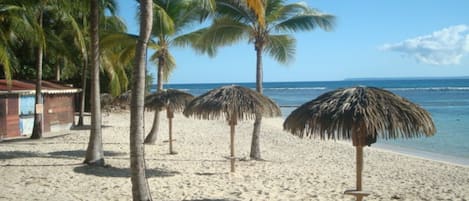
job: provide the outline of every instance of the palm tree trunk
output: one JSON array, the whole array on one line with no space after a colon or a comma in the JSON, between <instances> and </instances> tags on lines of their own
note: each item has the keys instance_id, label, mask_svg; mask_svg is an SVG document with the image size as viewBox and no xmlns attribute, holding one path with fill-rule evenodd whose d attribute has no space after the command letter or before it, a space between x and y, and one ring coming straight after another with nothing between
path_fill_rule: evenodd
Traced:
<instances>
[{"instance_id":1,"label":"palm tree trunk","mask_svg":"<svg viewBox=\"0 0 469 201\"><path fill-rule=\"evenodd\" d=\"M54 70L56 70L55 75L55 81L60 81L61 73L60 65L58 61L57 61L56 65L56 69Z\"/></svg>"},{"instance_id":2,"label":"palm tree trunk","mask_svg":"<svg viewBox=\"0 0 469 201\"><path fill-rule=\"evenodd\" d=\"M252 137L251 145L250 158L253 159L257 160L261 160L260 143L260 134L262 118L262 114L258 113L256 115ZM262 94L263 92L263 74L262 59L263 45L261 42L257 42L256 45L256 60L256 91Z\"/></svg>"},{"instance_id":3,"label":"palm tree trunk","mask_svg":"<svg viewBox=\"0 0 469 201\"><path fill-rule=\"evenodd\" d=\"M39 42L36 54L36 79L35 102L35 112L33 128L31 139L38 139L42 138L43 132L43 108L42 85L42 67L43 53L43 49L42 42ZM40 27L42 27L43 21L43 14L42 9L40 12L39 10L38 22Z\"/></svg>"},{"instance_id":4,"label":"palm tree trunk","mask_svg":"<svg viewBox=\"0 0 469 201\"><path fill-rule=\"evenodd\" d=\"M87 79L87 75L88 59L88 55L84 49L82 48L83 61L82 74L82 81L81 79L82 86L82 90L80 98L81 98L80 103L79 117L78 121L77 126L83 126L84 124L84 116L86 101L86 97ZM83 18L82 21L83 26L86 27L88 23L86 18Z\"/></svg>"},{"instance_id":5,"label":"palm tree trunk","mask_svg":"<svg viewBox=\"0 0 469 201\"><path fill-rule=\"evenodd\" d=\"M155 144L158 134L160 119L160 111L156 110L155 111L154 120L152 126L152 128L150 132L145 139L144 143L147 144ZM163 90L163 67L165 63L164 58L165 57L160 56L158 60L158 64L157 83L157 92L159 92Z\"/></svg>"},{"instance_id":6,"label":"palm tree trunk","mask_svg":"<svg viewBox=\"0 0 469 201\"><path fill-rule=\"evenodd\" d=\"M140 0L140 9L141 14L140 18L141 22L140 29L140 38L138 41L135 56L135 68L133 68L132 90L131 101L131 111L130 134L130 162L131 172L132 196L134 201L145 201L152 200L147 180L145 174L145 165L143 141L144 133L144 103L146 56L147 44L150 36L152 25L152 0Z\"/></svg>"},{"instance_id":7,"label":"palm tree trunk","mask_svg":"<svg viewBox=\"0 0 469 201\"><path fill-rule=\"evenodd\" d=\"M84 124L84 114L86 97L86 93L87 81L86 83L87 65L88 65L87 58L84 58L82 72L82 90L80 98L81 98L80 102L80 106L79 117L77 126L83 126Z\"/></svg>"},{"instance_id":8,"label":"palm tree trunk","mask_svg":"<svg viewBox=\"0 0 469 201\"><path fill-rule=\"evenodd\" d=\"M160 112L156 110L155 109L154 118L154 119L150 133L147 136L144 141L145 144L155 144L155 143L157 139L157 133L159 129L159 120L158 122Z\"/></svg>"},{"instance_id":9,"label":"palm tree trunk","mask_svg":"<svg viewBox=\"0 0 469 201\"><path fill-rule=\"evenodd\" d=\"M99 58L99 7L98 0L91 0L91 11L90 20L91 24L90 28L91 42L92 73L91 80L91 125L90 136L88 146L84 163L91 165L104 166L104 157L102 143L101 115L100 99L99 74L99 67L100 63Z\"/></svg>"}]
</instances>

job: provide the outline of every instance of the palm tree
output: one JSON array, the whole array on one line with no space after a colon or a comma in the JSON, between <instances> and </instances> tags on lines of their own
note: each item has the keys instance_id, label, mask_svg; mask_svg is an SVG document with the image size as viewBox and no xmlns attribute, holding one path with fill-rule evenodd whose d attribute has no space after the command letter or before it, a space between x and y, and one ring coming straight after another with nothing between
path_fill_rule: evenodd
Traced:
<instances>
[{"instance_id":1,"label":"palm tree","mask_svg":"<svg viewBox=\"0 0 469 201\"><path fill-rule=\"evenodd\" d=\"M130 140L130 159L131 173L132 191L133 201L143 201L152 200L148 184L146 181L145 172L144 149L143 143L144 131L144 126L143 122L144 116L144 98L145 76L147 44L151 35L153 18L152 0L140 0L140 31L135 56L135 66L133 70L131 105Z\"/></svg>"},{"instance_id":2,"label":"palm tree","mask_svg":"<svg viewBox=\"0 0 469 201\"><path fill-rule=\"evenodd\" d=\"M36 78L35 101L35 106L36 104L34 115L34 120L32 134L30 138L33 139L38 139L42 138L43 130L43 109L42 86L42 67L43 53L45 46L43 42L42 42L37 45L36 50ZM36 9L33 13L33 18L37 18L37 28L42 31L44 6L40 1Z\"/></svg>"},{"instance_id":3,"label":"palm tree","mask_svg":"<svg viewBox=\"0 0 469 201\"><path fill-rule=\"evenodd\" d=\"M101 114L100 100L99 75L100 58L99 47L99 5L98 0L90 0L90 18L91 54L91 100L91 128L89 141L85 159L84 163L93 165L104 166L104 156L102 146Z\"/></svg>"},{"instance_id":4,"label":"palm tree","mask_svg":"<svg viewBox=\"0 0 469 201\"><path fill-rule=\"evenodd\" d=\"M291 60L295 52L295 40L289 33L300 31L310 31L318 27L328 31L333 28L335 18L331 15L325 14L307 6L305 3L299 3L285 4L285 0L261 0L263 4L264 12L256 15L256 13L245 4L238 0L217 0L217 16L211 26L204 30L201 38L198 43L198 48L212 56L217 53L217 47L232 44L241 40L247 40L254 45L256 53L256 89L259 93L263 93L263 73L262 58L264 53L268 54L280 63L286 64ZM260 113L256 118L253 131L250 157L253 159L261 159L259 139L262 117ZM252 7L257 4L248 4ZM262 7L256 11L262 11ZM265 25L261 22L265 19Z\"/></svg>"},{"instance_id":5,"label":"palm tree","mask_svg":"<svg viewBox=\"0 0 469 201\"><path fill-rule=\"evenodd\" d=\"M215 5L213 0L158 0L154 0L154 20L152 34L157 44L157 51L151 56L150 60L157 64L157 92L160 92L163 88L163 81L167 81L171 72L176 66L175 60L170 51L171 46L178 46L185 47L192 43L199 36L200 32L186 32L188 27L192 26L197 23L199 23L207 17L209 12L213 10ZM150 132L145 139L145 143L153 144L156 141L159 124L159 112L155 111L154 121Z\"/></svg>"},{"instance_id":6,"label":"palm tree","mask_svg":"<svg viewBox=\"0 0 469 201\"><path fill-rule=\"evenodd\" d=\"M100 13L99 11L100 26L105 28L102 30L107 31L109 26L106 25L110 22L110 24L119 24L115 22L117 18L112 17L115 16L117 4L116 4L115 0L106 0L100 1L98 9L99 7ZM83 59L81 76L82 90L80 104L79 116L77 126L83 126L84 122L83 123L84 117L85 107L87 79L88 55L88 51L85 45L85 48L81 49L82 59ZM89 34L88 30L91 29L87 26L89 26L88 19L83 16L88 16L87 12L89 11L89 6L85 5L86 9L77 15L81 16L82 23L82 29L85 35ZM105 16L105 13L110 13L111 17L111 21L109 17ZM117 26L110 26L114 28ZM123 31L120 28L119 31Z\"/></svg>"}]
</instances>

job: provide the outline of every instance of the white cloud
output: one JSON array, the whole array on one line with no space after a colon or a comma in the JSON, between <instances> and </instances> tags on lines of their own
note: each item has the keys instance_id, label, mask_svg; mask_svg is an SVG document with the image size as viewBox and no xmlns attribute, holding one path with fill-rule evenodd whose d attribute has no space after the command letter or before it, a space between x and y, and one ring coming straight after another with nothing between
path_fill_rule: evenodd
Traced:
<instances>
[{"instance_id":1,"label":"white cloud","mask_svg":"<svg viewBox=\"0 0 469 201\"><path fill-rule=\"evenodd\" d=\"M383 45L380 49L382 50L400 52L407 56L413 57L418 61L424 63L436 65L446 65L459 64L463 56L469 53L469 25L456 25L458 26L453 26L436 31L429 35L420 36L397 43Z\"/></svg>"}]
</instances>

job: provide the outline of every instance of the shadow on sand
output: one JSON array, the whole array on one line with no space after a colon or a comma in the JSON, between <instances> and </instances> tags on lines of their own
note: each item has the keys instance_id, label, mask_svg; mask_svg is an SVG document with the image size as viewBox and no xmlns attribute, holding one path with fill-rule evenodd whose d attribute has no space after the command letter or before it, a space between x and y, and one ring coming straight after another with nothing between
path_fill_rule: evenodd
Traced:
<instances>
[{"instance_id":1,"label":"shadow on sand","mask_svg":"<svg viewBox=\"0 0 469 201\"><path fill-rule=\"evenodd\" d=\"M49 152L48 154L52 156L65 157L69 157L84 158L86 153L86 151L84 150L68 150L70 151L65 151ZM104 151L104 155L106 159L106 157L123 156L128 154L127 153L121 152L108 151Z\"/></svg>"},{"instance_id":2,"label":"shadow on sand","mask_svg":"<svg viewBox=\"0 0 469 201\"><path fill-rule=\"evenodd\" d=\"M73 126L73 127L69 129L72 130L89 130L91 129L91 125L75 126L77 125ZM113 126L105 125L101 125L101 128L106 128L111 127Z\"/></svg>"},{"instance_id":3,"label":"shadow on sand","mask_svg":"<svg viewBox=\"0 0 469 201\"><path fill-rule=\"evenodd\" d=\"M185 199L182 201L234 201L236 200L222 199L191 199L189 200Z\"/></svg>"},{"instance_id":4,"label":"shadow on sand","mask_svg":"<svg viewBox=\"0 0 469 201\"><path fill-rule=\"evenodd\" d=\"M40 154L36 152L15 151L9 151L7 152L0 152L0 160L5 160L21 158L30 158L41 157L45 157L45 155L44 154Z\"/></svg>"},{"instance_id":5,"label":"shadow on sand","mask_svg":"<svg viewBox=\"0 0 469 201\"><path fill-rule=\"evenodd\" d=\"M0 152L0 160L5 160L23 158L48 158L65 159L80 158L84 158L87 151L83 150L72 150L70 151L61 151L46 153L37 152L21 151L16 151ZM104 151L104 155L109 157L126 155L127 154L122 152Z\"/></svg>"},{"instance_id":6,"label":"shadow on sand","mask_svg":"<svg viewBox=\"0 0 469 201\"><path fill-rule=\"evenodd\" d=\"M88 175L92 175L102 177L129 177L130 179L130 168L120 168L109 166L104 167L90 166L85 165L77 167L73 168L74 172ZM157 168L153 168L155 169L148 169L146 170L146 174L147 178L156 177L171 177L181 173L177 171L171 171L163 169Z\"/></svg>"}]
</instances>

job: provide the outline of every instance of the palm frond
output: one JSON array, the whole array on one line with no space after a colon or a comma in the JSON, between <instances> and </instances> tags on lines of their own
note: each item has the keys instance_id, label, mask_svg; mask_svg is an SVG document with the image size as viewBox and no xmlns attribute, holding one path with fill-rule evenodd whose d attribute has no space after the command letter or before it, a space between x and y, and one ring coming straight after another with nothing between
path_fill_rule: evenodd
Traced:
<instances>
[{"instance_id":1,"label":"palm frond","mask_svg":"<svg viewBox=\"0 0 469 201\"><path fill-rule=\"evenodd\" d=\"M258 20L258 23L262 26L260 27L265 27L266 22L265 17L265 9L264 5L263 0L246 0L248 7L251 8L256 15Z\"/></svg>"},{"instance_id":2,"label":"palm frond","mask_svg":"<svg viewBox=\"0 0 469 201\"><path fill-rule=\"evenodd\" d=\"M228 17L236 21L253 26L254 26L258 23L258 19L255 13L250 10L245 2L238 0L218 0L216 1L217 5L217 18L224 16L224 17Z\"/></svg>"},{"instance_id":3,"label":"palm frond","mask_svg":"<svg viewBox=\"0 0 469 201\"><path fill-rule=\"evenodd\" d=\"M270 35L267 40L268 41L266 47L265 46L265 51L269 53L269 55L279 62L285 64L289 63L293 58L295 54L295 52L296 40L290 36L288 35Z\"/></svg>"},{"instance_id":4,"label":"palm frond","mask_svg":"<svg viewBox=\"0 0 469 201\"><path fill-rule=\"evenodd\" d=\"M9 56L7 48L0 43L0 63L3 67L4 77L5 75L6 80L10 81L12 77L11 76L10 56Z\"/></svg>"},{"instance_id":5,"label":"palm frond","mask_svg":"<svg viewBox=\"0 0 469 201\"><path fill-rule=\"evenodd\" d=\"M166 65L164 67L163 72L163 80L166 82L168 82L170 76L176 67L176 61L172 54L170 53L168 53L166 59Z\"/></svg>"},{"instance_id":6,"label":"palm frond","mask_svg":"<svg viewBox=\"0 0 469 201\"><path fill-rule=\"evenodd\" d=\"M293 17L287 19L275 25L275 29L279 31L288 31L292 32L301 31L307 31L315 29L317 27L321 28L326 31L330 31L334 28L335 20L334 16L329 14L325 14L312 9L307 12L301 13Z\"/></svg>"},{"instance_id":7,"label":"palm frond","mask_svg":"<svg viewBox=\"0 0 469 201\"><path fill-rule=\"evenodd\" d=\"M219 19L215 19L213 23L209 28L202 30L202 36L199 40L196 45L201 52L209 54L211 56L215 56L217 47L234 44L242 39L248 38L251 31L251 27L247 25L234 20L228 17L220 17Z\"/></svg>"},{"instance_id":8,"label":"palm frond","mask_svg":"<svg viewBox=\"0 0 469 201\"><path fill-rule=\"evenodd\" d=\"M160 5L156 4L154 4L153 26L152 31L152 35L157 36L161 36L170 35L174 34L176 30L176 26L175 23L171 17L166 11L165 8Z\"/></svg>"},{"instance_id":9,"label":"palm frond","mask_svg":"<svg viewBox=\"0 0 469 201\"><path fill-rule=\"evenodd\" d=\"M100 27L101 31L108 32L127 32L127 27L123 19L118 16L105 16L101 23Z\"/></svg>"},{"instance_id":10,"label":"palm frond","mask_svg":"<svg viewBox=\"0 0 469 201\"><path fill-rule=\"evenodd\" d=\"M180 47L184 47L191 46L195 47L195 45L200 38L203 32L202 30L199 30L192 32L177 36L171 41L171 45L179 46Z\"/></svg>"},{"instance_id":11,"label":"palm frond","mask_svg":"<svg viewBox=\"0 0 469 201\"><path fill-rule=\"evenodd\" d=\"M307 4L305 2L301 2L284 5L282 0L277 0L275 1L269 1L268 5L268 9L266 12L266 20L269 24L282 21L294 16L302 13L309 12L309 8Z\"/></svg>"}]
</instances>

